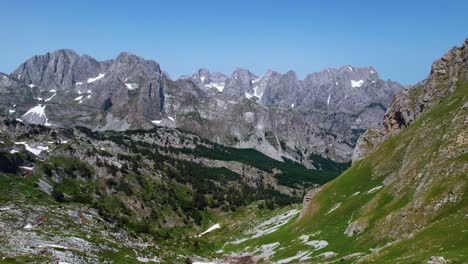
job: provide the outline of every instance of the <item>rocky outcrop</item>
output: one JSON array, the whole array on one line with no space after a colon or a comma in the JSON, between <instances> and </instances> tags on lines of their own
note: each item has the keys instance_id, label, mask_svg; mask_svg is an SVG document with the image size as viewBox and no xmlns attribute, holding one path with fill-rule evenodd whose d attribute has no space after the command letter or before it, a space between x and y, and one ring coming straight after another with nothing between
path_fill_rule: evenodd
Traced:
<instances>
[{"instance_id":1,"label":"rocky outcrop","mask_svg":"<svg viewBox=\"0 0 468 264\"><path fill-rule=\"evenodd\" d=\"M298 219L297 221L298 221L303 217L306 212L308 212L309 207L311 206L310 201L315 197L317 193L319 193L321 189L320 186L316 185L312 187L312 189L307 192L303 199L303 206Z\"/></svg>"},{"instance_id":2,"label":"rocky outcrop","mask_svg":"<svg viewBox=\"0 0 468 264\"><path fill-rule=\"evenodd\" d=\"M443 98L454 91L456 86L457 82L462 82L468 79L468 39L466 39L461 47L455 47L438 60L433 63L429 77L424 81L412 87L409 87L396 94L384 118L384 125L386 133L394 133L410 124L419 116L424 112L431 108L435 105Z\"/></svg>"},{"instance_id":3,"label":"rocky outcrop","mask_svg":"<svg viewBox=\"0 0 468 264\"><path fill-rule=\"evenodd\" d=\"M417 119L420 115L439 103L443 98L455 91L457 84L462 84L468 80L468 38L463 43L461 47L454 47L441 58L436 61L432 64L431 71L427 79L413 86L404 89L396 93L384 117L383 128L376 129L374 128L370 129L360 136L353 152L353 162L362 158L369 153L385 139L389 136L399 132L403 128L407 127Z\"/></svg>"},{"instance_id":4,"label":"rocky outcrop","mask_svg":"<svg viewBox=\"0 0 468 264\"><path fill-rule=\"evenodd\" d=\"M384 130L381 128L369 128L371 129L366 130L359 138L353 151L352 159L352 163L353 163L365 157L366 155L374 150L376 146L378 146L382 140L382 138L384 134Z\"/></svg>"}]
</instances>

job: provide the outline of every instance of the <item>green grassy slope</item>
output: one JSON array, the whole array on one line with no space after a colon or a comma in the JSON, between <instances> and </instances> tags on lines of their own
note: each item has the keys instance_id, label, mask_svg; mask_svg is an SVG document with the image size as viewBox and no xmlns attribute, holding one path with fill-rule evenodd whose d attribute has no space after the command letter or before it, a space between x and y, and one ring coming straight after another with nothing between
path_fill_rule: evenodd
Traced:
<instances>
[{"instance_id":1,"label":"green grassy slope","mask_svg":"<svg viewBox=\"0 0 468 264\"><path fill-rule=\"evenodd\" d=\"M227 244L223 249L229 252L258 251L264 245L279 242L269 260L284 263L300 261L315 263L324 261L323 252L335 252L335 256L328 257L327 261L359 262L390 263L426 263L433 256L440 256L454 263L468 263L468 223L467 219L468 207L467 199L468 127L466 120L468 109L465 105L468 100L468 84L459 84L457 90L423 115L415 122L398 134L389 138L364 159L356 163L339 177L323 186L321 191L312 199L308 210L302 218L282 226L275 232L237 244ZM327 246L317 250L312 246L305 243L312 240L323 240L328 242ZM302 235L310 235L307 239L301 240Z\"/></svg>"}]
</instances>

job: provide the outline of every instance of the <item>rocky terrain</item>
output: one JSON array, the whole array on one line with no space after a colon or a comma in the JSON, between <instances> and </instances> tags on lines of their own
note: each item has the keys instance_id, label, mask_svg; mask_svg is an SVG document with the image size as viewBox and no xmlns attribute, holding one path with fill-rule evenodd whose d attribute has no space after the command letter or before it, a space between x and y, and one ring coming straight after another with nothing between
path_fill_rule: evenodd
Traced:
<instances>
[{"instance_id":1,"label":"rocky terrain","mask_svg":"<svg viewBox=\"0 0 468 264\"><path fill-rule=\"evenodd\" d=\"M255 222L247 232L232 227L227 227L218 234L211 234L213 240L225 241L221 249L225 253L237 254L250 252L253 258L262 259L268 263L434 263L468 263L466 248L468 241L465 234L468 229L467 215L468 127L468 63L468 39L461 46L453 49L434 64L427 80L398 94L395 98L385 117L385 125L380 129L367 130L357 144L363 147L352 166L336 179L318 188L311 189L304 198L304 205L301 212L292 210L281 213L266 220ZM418 94L423 92L419 97L410 97L419 103L418 98L423 98L424 108L406 108L408 117L414 117L402 123L393 118L399 114L406 95ZM225 232L232 233L231 237L222 240Z\"/></svg>"},{"instance_id":2,"label":"rocky terrain","mask_svg":"<svg viewBox=\"0 0 468 264\"><path fill-rule=\"evenodd\" d=\"M389 108L384 117L383 127L377 127L367 130L358 140L353 153L353 161L359 160L374 149L380 142L389 136L398 133L402 128L406 127L415 121L420 115L439 103L441 99L454 92L459 84L468 78L468 40L465 40L462 46L453 48L441 58L436 61L432 64L430 74L428 78L411 87L406 88L396 93Z\"/></svg>"},{"instance_id":3,"label":"rocky terrain","mask_svg":"<svg viewBox=\"0 0 468 264\"><path fill-rule=\"evenodd\" d=\"M155 61L148 61L128 53L121 53L116 59L102 62L64 50L33 57L11 74L2 74L0 78L0 193L0 262L13 263L338 263L467 263L467 205L466 200L468 161L468 39L459 47L455 47L434 63L427 79L392 96L400 86L394 82L380 80L374 69L347 66L312 74L300 81L293 72L282 74L269 71L262 78L240 68L230 76L202 69L192 75L170 80ZM354 143L353 164L348 163Z\"/></svg>"},{"instance_id":4,"label":"rocky terrain","mask_svg":"<svg viewBox=\"0 0 468 264\"><path fill-rule=\"evenodd\" d=\"M275 159L282 161L284 156L312 168L311 156L318 155L339 162L349 162L358 136L368 128L381 125L381 119L395 92L403 88L398 83L381 80L375 69L344 66L338 69L329 69L308 75L301 81L292 70L284 74L271 71L260 77L244 69L237 69L229 76L202 69L191 75L172 80L164 73L158 63L127 53L121 53L117 58L106 61L98 61L86 55L80 55L70 50L60 50L32 57L10 74L2 74L0 82L0 113L23 120L28 123L65 127L81 126L100 131L105 130L150 129L156 126L175 127L190 131L219 143L242 148L254 148Z\"/></svg>"}]
</instances>

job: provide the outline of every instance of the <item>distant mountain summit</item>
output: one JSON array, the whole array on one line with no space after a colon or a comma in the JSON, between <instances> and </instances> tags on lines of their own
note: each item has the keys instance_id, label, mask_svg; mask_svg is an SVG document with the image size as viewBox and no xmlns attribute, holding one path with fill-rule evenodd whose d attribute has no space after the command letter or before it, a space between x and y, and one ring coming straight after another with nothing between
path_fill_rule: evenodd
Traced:
<instances>
[{"instance_id":1,"label":"distant mountain summit","mask_svg":"<svg viewBox=\"0 0 468 264\"><path fill-rule=\"evenodd\" d=\"M368 128L379 125L394 93L403 88L397 82L381 80L373 67L363 68L344 66L338 69L329 69L308 75L301 81L294 72L281 73L269 71L263 76L257 76L246 69L237 69L230 75L210 71L202 68L191 75L172 80L164 72L157 62L124 52L112 60L98 61L88 55L80 55L73 51L65 49L34 56L22 64L12 74L3 74L0 83L0 113L32 123L62 127L82 126L97 130L149 129L155 126L176 127L191 131L220 143L243 148L252 147L278 160L290 159L298 161L312 168L316 159L320 156L342 162L349 161L358 136Z\"/></svg>"}]
</instances>

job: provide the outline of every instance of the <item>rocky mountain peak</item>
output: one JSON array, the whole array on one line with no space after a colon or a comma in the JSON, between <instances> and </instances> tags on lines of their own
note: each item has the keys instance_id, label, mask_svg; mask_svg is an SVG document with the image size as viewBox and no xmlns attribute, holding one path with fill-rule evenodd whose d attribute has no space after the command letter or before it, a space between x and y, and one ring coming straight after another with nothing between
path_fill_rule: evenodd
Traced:
<instances>
[{"instance_id":1,"label":"rocky mountain peak","mask_svg":"<svg viewBox=\"0 0 468 264\"><path fill-rule=\"evenodd\" d=\"M43 55L36 55L29 59L25 62L11 74L24 83L33 86L39 86L48 89L62 89L71 88L73 84L83 79L89 78L106 66L88 56L81 56L72 50L66 49L62 49L53 52L49 52Z\"/></svg>"},{"instance_id":2,"label":"rocky mountain peak","mask_svg":"<svg viewBox=\"0 0 468 264\"><path fill-rule=\"evenodd\" d=\"M112 74L121 78L126 79L131 78L135 76L139 76L145 78L153 78L158 76L162 74L162 72L159 64L153 60L146 60L143 58L128 52L123 52L118 55L116 59L112 61L108 71Z\"/></svg>"},{"instance_id":3,"label":"rocky mountain peak","mask_svg":"<svg viewBox=\"0 0 468 264\"><path fill-rule=\"evenodd\" d=\"M432 64L430 73L427 79L423 82L412 87L409 87L397 93L394 98L384 119L384 125L386 133L392 133L397 132L402 128L407 126L415 120L420 114L429 109L443 98L454 91L458 82L466 82L468 79L468 38L463 43L461 47L455 47L439 59Z\"/></svg>"}]
</instances>

